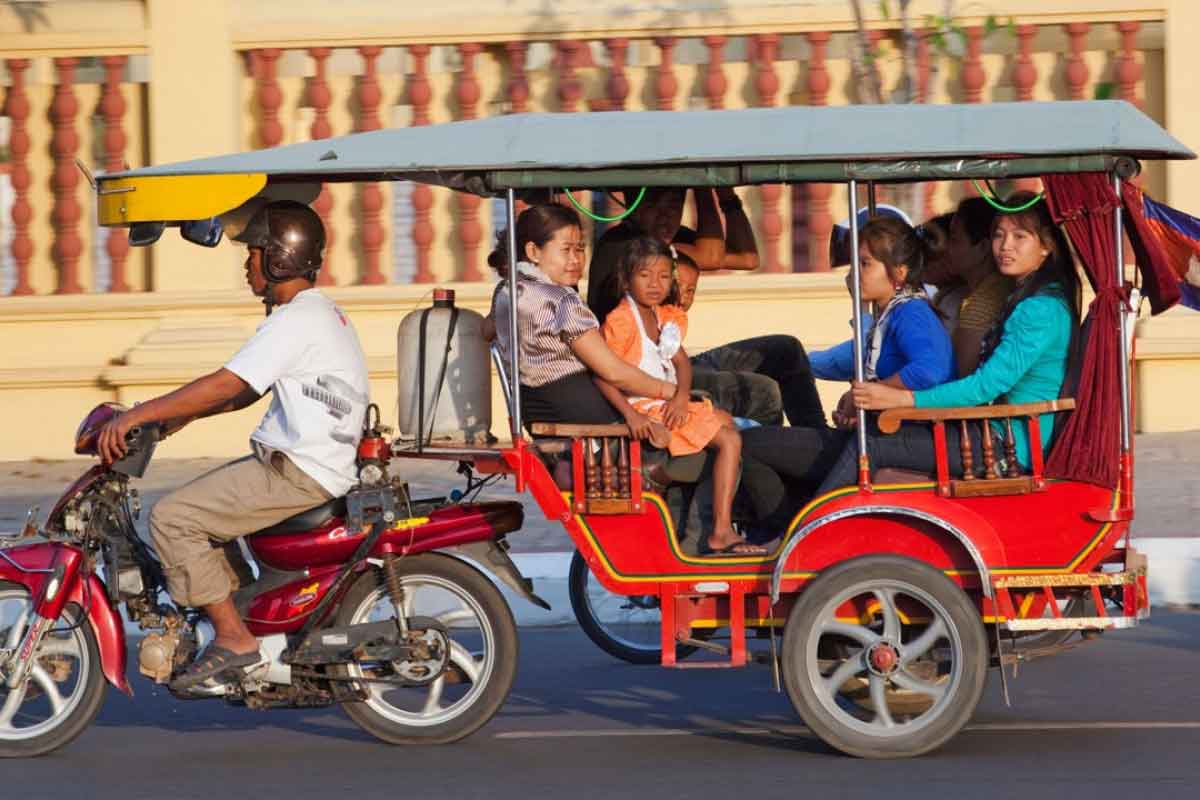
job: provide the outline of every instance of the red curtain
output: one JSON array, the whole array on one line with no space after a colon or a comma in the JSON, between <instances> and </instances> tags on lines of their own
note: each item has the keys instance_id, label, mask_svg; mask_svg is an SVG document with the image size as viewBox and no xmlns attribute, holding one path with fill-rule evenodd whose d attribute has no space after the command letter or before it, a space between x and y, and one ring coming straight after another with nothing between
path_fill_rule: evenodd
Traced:
<instances>
[{"instance_id":1,"label":"red curtain","mask_svg":"<svg viewBox=\"0 0 1200 800\"><path fill-rule=\"evenodd\" d=\"M1119 363L1119 307L1128 301L1126 288L1117 279L1113 212L1118 201L1108 176L1102 173L1083 173L1068 175L1047 175L1042 178L1050 211L1069 237L1096 295L1088 310L1090 329L1083 351L1075 408L1058 437L1047 464L1047 474L1052 477L1084 481L1111 488L1116 488L1119 475L1121 402Z\"/></svg>"}]
</instances>

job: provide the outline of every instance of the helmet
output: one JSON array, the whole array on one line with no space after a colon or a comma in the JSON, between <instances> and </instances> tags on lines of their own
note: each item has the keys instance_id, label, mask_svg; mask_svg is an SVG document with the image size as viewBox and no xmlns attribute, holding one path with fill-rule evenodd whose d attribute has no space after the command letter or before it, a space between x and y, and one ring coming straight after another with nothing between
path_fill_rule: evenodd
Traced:
<instances>
[{"instance_id":1,"label":"helmet","mask_svg":"<svg viewBox=\"0 0 1200 800\"><path fill-rule=\"evenodd\" d=\"M263 272L268 282L277 283L299 277L313 278L321 266L325 241L325 230L319 217L308 205L288 200L270 202L254 213L242 231L232 238L249 246L263 248Z\"/></svg>"}]
</instances>

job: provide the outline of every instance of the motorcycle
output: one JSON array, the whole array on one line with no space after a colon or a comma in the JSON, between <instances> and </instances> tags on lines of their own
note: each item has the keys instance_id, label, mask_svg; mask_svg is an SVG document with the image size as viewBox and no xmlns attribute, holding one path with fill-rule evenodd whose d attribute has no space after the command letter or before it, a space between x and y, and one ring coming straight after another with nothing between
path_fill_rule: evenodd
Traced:
<instances>
[{"instance_id":1,"label":"motorcycle","mask_svg":"<svg viewBox=\"0 0 1200 800\"><path fill-rule=\"evenodd\" d=\"M515 675L519 643L511 610L482 567L530 601L547 608L507 555L506 533L520 529L524 514L518 502L467 503L445 498L411 499L405 483L387 473L392 453L373 405L358 449L359 483L344 496L244 538L260 570L256 580L235 590L235 604L260 643L259 664L171 694L180 699L218 699L253 710L338 705L364 730L387 743L449 743L469 735L490 720L506 699ZM199 609L178 607L168 600L160 561L134 528L141 502L130 481L143 475L163 431L159 426L146 426L129 431L126 457L110 465L95 464L65 490L40 528L33 508L23 530L0 543L0 757L36 756L63 747L84 731L101 709L108 683L132 697L127 675L126 629L118 609L142 632L135 652L141 674L164 685L202 649L207 622ZM125 408L108 402L93 409L77 429L75 452L95 456L99 430ZM481 484L464 464L469 493Z\"/></svg>"}]
</instances>

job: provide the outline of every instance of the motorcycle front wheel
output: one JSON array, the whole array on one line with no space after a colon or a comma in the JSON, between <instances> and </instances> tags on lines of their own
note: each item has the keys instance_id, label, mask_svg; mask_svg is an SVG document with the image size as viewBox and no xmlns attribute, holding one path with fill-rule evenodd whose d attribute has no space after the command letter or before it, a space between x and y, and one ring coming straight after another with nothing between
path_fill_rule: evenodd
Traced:
<instances>
[{"instance_id":1,"label":"motorcycle front wheel","mask_svg":"<svg viewBox=\"0 0 1200 800\"><path fill-rule=\"evenodd\" d=\"M95 634L77 606L69 605L42 640L27 678L16 688L8 688L8 679L14 666L11 662L23 638L32 615L32 600L26 587L0 581L0 758L40 756L61 748L79 736L95 718L103 704L106 689Z\"/></svg>"},{"instance_id":2,"label":"motorcycle front wheel","mask_svg":"<svg viewBox=\"0 0 1200 800\"><path fill-rule=\"evenodd\" d=\"M443 625L450 642L449 664L433 681L421 686L397 685L395 663L365 660L339 668L341 676L365 679L359 684L368 696L363 701L342 703L346 714L365 731L389 744L443 744L463 739L487 723L504 704L515 677L518 653L517 629L507 603L491 581L471 565L447 556L431 553L401 558L398 565L405 618L429 617ZM371 570L358 578L341 603L336 625L347 626L396 619L395 611L381 570Z\"/></svg>"}]
</instances>

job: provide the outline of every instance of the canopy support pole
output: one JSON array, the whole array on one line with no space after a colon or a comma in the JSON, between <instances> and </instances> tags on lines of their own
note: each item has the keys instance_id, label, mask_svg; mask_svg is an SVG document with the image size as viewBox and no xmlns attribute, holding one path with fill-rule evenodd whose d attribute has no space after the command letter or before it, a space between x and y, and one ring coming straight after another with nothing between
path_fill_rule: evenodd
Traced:
<instances>
[{"instance_id":1,"label":"canopy support pole","mask_svg":"<svg viewBox=\"0 0 1200 800\"><path fill-rule=\"evenodd\" d=\"M851 285L854 337L853 341L854 373L855 381L861 382L865 381L863 317L861 290L861 267L859 253L859 234L857 198L858 182L852 179L848 183L848 200L849 206ZM867 451L865 410L859 408L857 412L858 479L860 488L869 488L870 483L869 460ZM869 190L873 197L873 184Z\"/></svg>"},{"instance_id":2,"label":"canopy support pole","mask_svg":"<svg viewBox=\"0 0 1200 800\"><path fill-rule=\"evenodd\" d=\"M876 182L870 179L867 184L868 219L874 218L877 214L877 199Z\"/></svg>"},{"instance_id":3,"label":"canopy support pole","mask_svg":"<svg viewBox=\"0 0 1200 800\"><path fill-rule=\"evenodd\" d=\"M510 360L509 367L510 395L512 402L512 412L510 418L511 433L514 444L521 438L522 426L519 362L520 347L518 326L517 293L517 265L519 258L517 251L516 226L516 204L515 189L509 188L506 193L507 241L508 261L508 288L509 292Z\"/></svg>"},{"instance_id":4,"label":"canopy support pole","mask_svg":"<svg viewBox=\"0 0 1200 800\"><path fill-rule=\"evenodd\" d=\"M1131 322L1126 302L1122 301L1118 308L1118 318L1120 322L1120 373L1121 399L1121 431L1122 453L1128 453L1131 449L1130 385L1129 364L1129 344L1126 328ZM1112 178L1116 202L1113 215L1114 227L1116 278L1116 287L1123 287L1125 282L1124 243L1123 232L1122 179L1115 171Z\"/></svg>"}]
</instances>

